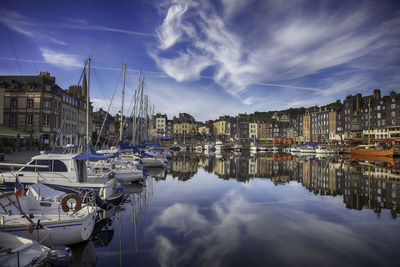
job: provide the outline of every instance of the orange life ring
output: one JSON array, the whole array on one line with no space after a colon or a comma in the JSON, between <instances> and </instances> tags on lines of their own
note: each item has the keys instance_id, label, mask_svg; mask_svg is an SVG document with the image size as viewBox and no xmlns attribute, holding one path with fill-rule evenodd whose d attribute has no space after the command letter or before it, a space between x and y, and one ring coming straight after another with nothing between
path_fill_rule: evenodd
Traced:
<instances>
[{"instance_id":1,"label":"orange life ring","mask_svg":"<svg viewBox=\"0 0 400 267\"><path fill-rule=\"evenodd\" d=\"M67 203L69 201L67 200L74 199L76 202L75 207L75 211L79 211L80 210L82 205L82 201L80 197L76 194L70 193L66 195L65 195L62 200L61 203L62 210L65 212L68 212L70 209Z\"/></svg>"}]
</instances>

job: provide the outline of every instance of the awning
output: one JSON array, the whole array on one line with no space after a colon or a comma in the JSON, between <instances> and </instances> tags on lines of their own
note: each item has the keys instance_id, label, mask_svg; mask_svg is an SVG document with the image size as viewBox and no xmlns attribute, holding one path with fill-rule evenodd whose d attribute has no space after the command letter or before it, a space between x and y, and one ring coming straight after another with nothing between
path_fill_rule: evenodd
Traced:
<instances>
[{"instance_id":1,"label":"awning","mask_svg":"<svg viewBox=\"0 0 400 267\"><path fill-rule=\"evenodd\" d=\"M18 138L18 134L20 138L29 138L30 136L29 134L13 129L9 128L5 126L0 126L0 138Z\"/></svg>"}]
</instances>

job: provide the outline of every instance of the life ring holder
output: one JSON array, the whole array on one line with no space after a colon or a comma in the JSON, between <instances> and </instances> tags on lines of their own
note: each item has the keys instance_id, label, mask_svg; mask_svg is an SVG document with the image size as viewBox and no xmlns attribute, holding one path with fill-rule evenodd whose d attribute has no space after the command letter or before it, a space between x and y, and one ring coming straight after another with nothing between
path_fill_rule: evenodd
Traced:
<instances>
[{"instance_id":1,"label":"life ring holder","mask_svg":"<svg viewBox=\"0 0 400 267\"><path fill-rule=\"evenodd\" d=\"M68 193L70 194L66 194L62 199L61 204L62 209L64 212L68 212L70 209L70 208L67 203L69 201L67 200L73 199L76 201L75 208L74 206L75 211L79 211L81 209L82 205L82 201L80 197L76 194L72 193Z\"/></svg>"}]
</instances>

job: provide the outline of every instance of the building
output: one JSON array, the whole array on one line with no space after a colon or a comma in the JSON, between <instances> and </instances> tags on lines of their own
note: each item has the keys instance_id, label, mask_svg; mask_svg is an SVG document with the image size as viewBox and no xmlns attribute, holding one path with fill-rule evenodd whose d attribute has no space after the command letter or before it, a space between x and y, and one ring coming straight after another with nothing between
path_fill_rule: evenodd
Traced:
<instances>
[{"instance_id":1,"label":"building","mask_svg":"<svg viewBox=\"0 0 400 267\"><path fill-rule=\"evenodd\" d=\"M198 126L196 122L195 121L194 117L186 113L179 113L179 117L174 117L172 121L173 127L173 135L177 137L187 137L191 136L192 137L197 135L198 133Z\"/></svg>"},{"instance_id":2,"label":"building","mask_svg":"<svg viewBox=\"0 0 400 267\"><path fill-rule=\"evenodd\" d=\"M32 138L42 145L46 149L52 148L56 141L56 146L62 146L68 144L80 145L86 134L86 76L84 75L83 82L83 86L71 86L68 91L61 88L55 83L55 77L50 76L49 72L42 72L38 75L34 76L0 76L0 88L4 93L3 125L30 134ZM90 134L93 133L90 126Z\"/></svg>"},{"instance_id":3,"label":"building","mask_svg":"<svg viewBox=\"0 0 400 267\"><path fill-rule=\"evenodd\" d=\"M155 124L156 136L159 137L165 137L167 133L167 121L168 119L166 114L161 115L163 114L158 113L155 117Z\"/></svg>"},{"instance_id":4,"label":"building","mask_svg":"<svg viewBox=\"0 0 400 267\"><path fill-rule=\"evenodd\" d=\"M257 128L258 130L257 123L255 122L250 122L249 125L249 137L251 140L256 139L257 139Z\"/></svg>"},{"instance_id":5,"label":"building","mask_svg":"<svg viewBox=\"0 0 400 267\"><path fill-rule=\"evenodd\" d=\"M61 125L61 106L63 91L55 82L55 77L51 77L49 73L42 71L39 75L33 76L0 76L0 87L4 92L4 106L3 125L29 134L46 148L52 147L55 141Z\"/></svg>"},{"instance_id":6,"label":"building","mask_svg":"<svg viewBox=\"0 0 400 267\"><path fill-rule=\"evenodd\" d=\"M98 111L94 112L92 117L94 132L96 133L93 135L96 139L91 141L95 144L98 142L98 145L102 146L103 145L107 146L108 145L114 145L116 141L119 138L116 136L115 125L115 121L113 116L107 112L100 108Z\"/></svg>"},{"instance_id":7,"label":"building","mask_svg":"<svg viewBox=\"0 0 400 267\"><path fill-rule=\"evenodd\" d=\"M303 124L302 122L303 128L303 138L305 142L311 139L311 118L310 114L307 114L303 115Z\"/></svg>"}]
</instances>

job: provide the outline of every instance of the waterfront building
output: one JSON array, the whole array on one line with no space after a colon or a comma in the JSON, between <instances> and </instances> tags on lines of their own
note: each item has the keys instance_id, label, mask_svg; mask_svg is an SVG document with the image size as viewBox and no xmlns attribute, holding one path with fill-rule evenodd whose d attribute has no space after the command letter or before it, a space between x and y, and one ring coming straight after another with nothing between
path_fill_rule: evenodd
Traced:
<instances>
[{"instance_id":1,"label":"waterfront building","mask_svg":"<svg viewBox=\"0 0 400 267\"><path fill-rule=\"evenodd\" d=\"M336 120L337 116L336 111L332 110L330 111L329 112L329 140L331 141L336 140L336 141L340 140L340 137L336 134L337 130Z\"/></svg>"},{"instance_id":2,"label":"waterfront building","mask_svg":"<svg viewBox=\"0 0 400 267\"><path fill-rule=\"evenodd\" d=\"M155 117L155 132L157 137L165 137L167 132L167 121L168 119L166 114L162 114L158 113Z\"/></svg>"},{"instance_id":3,"label":"waterfront building","mask_svg":"<svg viewBox=\"0 0 400 267\"><path fill-rule=\"evenodd\" d=\"M258 121L257 124L257 139L259 140L266 141L268 137L267 122L265 121Z\"/></svg>"},{"instance_id":4,"label":"waterfront building","mask_svg":"<svg viewBox=\"0 0 400 267\"><path fill-rule=\"evenodd\" d=\"M81 145L85 143L86 133L86 94L87 90L86 85L86 76L84 75L82 84L84 86L75 85L71 85L68 90L62 90L62 101L61 105L62 121L64 125L61 130L59 140L60 138L60 145L64 146L68 144ZM89 127L91 135L94 128L92 128L93 124L91 120L91 124ZM92 106L90 106L90 113L92 116ZM93 121L93 117L91 116L91 117Z\"/></svg>"},{"instance_id":5,"label":"waterfront building","mask_svg":"<svg viewBox=\"0 0 400 267\"><path fill-rule=\"evenodd\" d=\"M50 148L54 144L60 125L61 117L61 104L63 91L55 82L55 77L51 77L48 72L42 72L38 75L34 76L0 76L0 86L4 91L4 111L3 124L8 127L30 134L34 139L43 144L46 148Z\"/></svg>"},{"instance_id":6,"label":"waterfront building","mask_svg":"<svg viewBox=\"0 0 400 267\"><path fill-rule=\"evenodd\" d=\"M257 123L255 122L250 122L249 125L249 136L250 140L256 139L258 138L257 133Z\"/></svg>"},{"instance_id":7,"label":"waterfront building","mask_svg":"<svg viewBox=\"0 0 400 267\"><path fill-rule=\"evenodd\" d=\"M86 134L86 76L84 75L83 82L84 86L71 86L68 91L61 88L55 83L55 77L50 76L49 72L42 72L38 75L28 76L0 76L0 88L2 88L4 93L4 107L3 111L4 115L3 124L11 128L30 134L33 139L40 143L46 148L51 148L54 144L58 134L60 134L56 146L62 146L68 144L73 144L77 145L82 144L81 140Z\"/></svg>"},{"instance_id":8,"label":"waterfront building","mask_svg":"<svg viewBox=\"0 0 400 267\"><path fill-rule=\"evenodd\" d=\"M304 141L307 141L311 139L311 118L310 114L307 114L303 116L303 131Z\"/></svg>"},{"instance_id":9,"label":"waterfront building","mask_svg":"<svg viewBox=\"0 0 400 267\"><path fill-rule=\"evenodd\" d=\"M166 136L168 137L172 137L173 135L173 120L167 120L166 125Z\"/></svg>"},{"instance_id":10,"label":"waterfront building","mask_svg":"<svg viewBox=\"0 0 400 267\"><path fill-rule=\"evenodd\" d=\"M198 126L196 122L195 121L194 117L186 113L179 113L179 117L174 117L172 121L173 127L173 135L177 137L196 136L198 133Z\"/></svg>"},{"instance_id":11,"label":"waterfront building","mask_svg":"<svg viewBox=\"0 0 400 267\"><path fill-rule=\"evenodd\" d=\"M96 143L98 138L99 140L99 144L100 146L105 145L115 144L117 138L115 130L115 121L113 116L100 108L98 111L94 112L92 117L94 132L94 136L97 140L92 140L92 143ZM100 131L103 126L103 128L100 134Z\"/></svg>"}]
</instances>

